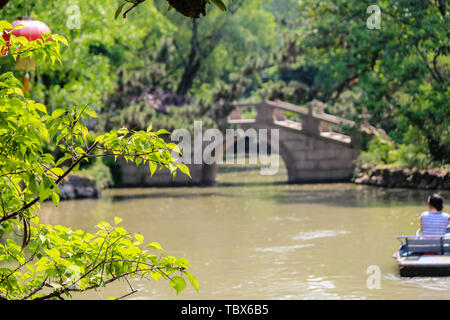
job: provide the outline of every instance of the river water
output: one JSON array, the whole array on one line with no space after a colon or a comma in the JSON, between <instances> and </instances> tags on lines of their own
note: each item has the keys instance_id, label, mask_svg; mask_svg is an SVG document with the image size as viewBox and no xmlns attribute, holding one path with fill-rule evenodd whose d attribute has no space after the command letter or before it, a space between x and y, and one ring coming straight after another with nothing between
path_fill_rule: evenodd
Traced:
<instances>
[{"instance_id":1,"label":"river water","mask_svg":"<svg viewBox=\"0 0 450 320\"><path fill-rule=\"evenodd\" d=\"M129 232L139 232L145 236L146 242L156 241L161 243L168 254L187 258L192 265L192 273L198 277L200 284L199 294L190 286L177 296L168 283L133 279L130 284L139 291L128 299L450 299L450 278L400 278L392 255L399 245L396 236L415 234L418 227L418 215L426 209L425 202L428 192L411 190L388 190L351 184L287 184L286 170L282 168L277 176L261 176L258 167L222 166L219 171L217 187L173 188L115 189L104 191L101 200L79 200L62 202L57 210L49 203L44 204L41 219L42 223L62 224L74 228L83 228L95 233L94 225L103 220L112 221L115 216L123 218L123 225ZM111 296L120 296L129 292L128 283L118 282L104 289L74 298L105 299ZM369 288L367 270L371 266L382 271L378 289ZM450 193L444 193L445 198L450 199Z\"/></svg>"}]
</instances>

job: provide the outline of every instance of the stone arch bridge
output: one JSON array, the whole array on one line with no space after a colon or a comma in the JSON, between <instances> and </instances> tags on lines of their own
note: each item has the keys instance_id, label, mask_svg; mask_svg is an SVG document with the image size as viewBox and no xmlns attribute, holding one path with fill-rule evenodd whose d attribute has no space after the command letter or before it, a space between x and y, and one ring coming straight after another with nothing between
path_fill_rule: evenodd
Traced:
<instances>
[{"instance_id":1,"label":"stone arch bridge","mask_svg":"<svg viewBox=\"0 0 450 320\"><path fill-rule=\"evenodd\" d=\"M337 117L323 112L323 105L319 103L309 103L307 109L286 102L265 100L257 103L235 103L233 112L226 118L227 127L238 127L244 130L251 129L279 129L279 142L278 151L287 168L289 183L298 183L329 182L349 181L353 173L355 166L354 162L360 153L360 146L357 132L352 136L345 135L341 130L342 126L349 128L355 127L355 122ZM138 168L131 163L127 164L124 160L121 165L122 186L190 185L211 184L216 181L217 166L204 164L200 165L189 165L191 172L192 180L184 175L178 175L174 181L168 171L164 170L159 171L151 178L146 165ZM251 109L257 114L255 119L245 119L243 115L246 109ZM230 145L224 145L223 150L227 149ZM360 130L351 130L355 133Z\"/></svg>"},{"instance_id":2,"label":"stone arch bridge","mask_svg":"<svg viewBox=\"0 0 450 320\"><path fill-rule=\"evenodd\" d=\"M279 129L279 153L287 168L289 182L329 182L346 181L351 178L355 166L354 162L360 153L360 148L358 135L350 136L340 133L342 125L348 128L355 128L355 122L324 113L320 103L316 104L317 108L314 108L314 103L309 103L307 109L291 104L279 101L265 101L257 103L236 103L234 111L228 116L227 121L228 125L236 125L243 129ZM243 111L250 108L258 113L255 119L243 119ZM291 119L287 118L286 112L290 112Z\"/></svg>"}]
</instances>

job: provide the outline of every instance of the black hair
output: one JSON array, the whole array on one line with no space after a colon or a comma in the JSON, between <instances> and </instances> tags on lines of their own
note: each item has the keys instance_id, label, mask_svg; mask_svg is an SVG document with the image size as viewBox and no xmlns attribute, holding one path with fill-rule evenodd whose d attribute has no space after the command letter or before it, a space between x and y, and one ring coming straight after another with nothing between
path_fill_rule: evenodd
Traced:
<instances>
[{"instance_id":1,"label":"black hair","mask_svg":"<svg viewBox=\"0 0 450 320\"><path fill-rule=\"evenodd\" d=\"M443 207L444 200L441 195L437 194L433 194L429 196L428 200L428 204L436 209L436 210L440 211L444 208Z\"/></svg>"}]
</instances>

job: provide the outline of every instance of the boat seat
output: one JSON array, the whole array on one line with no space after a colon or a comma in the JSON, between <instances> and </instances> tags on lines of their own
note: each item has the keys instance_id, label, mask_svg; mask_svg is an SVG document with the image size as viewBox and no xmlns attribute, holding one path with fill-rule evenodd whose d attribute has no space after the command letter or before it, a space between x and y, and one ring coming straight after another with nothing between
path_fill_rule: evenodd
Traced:
<instances>
[{"instance_id":1,"label":"boat seat","mask_svg":"<svg viewBox=\"0 0 450 320\"><path fill-rule=\"evenodd\" d=\"M408 254L417 253L439 253L444 254L444 248L448 250L445 252L450 252L450 239L446 239L438 237L439 238L433 238L411 237L406 237L405 249ZM447 246L444 245L447 244Z\"/></svg>"}]
</instances>

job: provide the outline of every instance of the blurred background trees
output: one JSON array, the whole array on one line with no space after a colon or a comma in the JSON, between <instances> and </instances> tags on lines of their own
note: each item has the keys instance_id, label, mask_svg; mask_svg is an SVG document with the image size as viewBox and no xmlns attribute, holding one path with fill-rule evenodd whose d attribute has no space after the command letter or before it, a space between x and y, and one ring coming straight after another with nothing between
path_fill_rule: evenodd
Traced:
<instances>
[{"instance_id":1,"label":"blurred background trees","mask_svg":"<svg viewBox=\"0 0 450 320\"><path fill-rule=\"evenodd\" d=\"M99 112L99 120L90 125L101 131L124 125L132 129L142 129L152 121L155 128L189 128L195 119L202 119L207 126L223 127L223 118L232 110L231 102L237 100L278 99L301 105L313 100L326 102L325 111L357 121L366 121L387 133L388 140L367 142L365 161L412 167L448 166L450 157L449 116L449 9L444 0L414 0L379 1L381 22L380 29L367 29L369 1L269 0L238 0L226 2L226 15L216 6L206 6L207 15L194 20L185 18L173 10L168 11L166 0L145 1L128 13L126 19L113 18L121 1L107 0L91 2L60 0L49 2L28 0L28 12L48 24L52 30L67 37L71 45L63 50L63 63L52 68L41 66L32 76L31 98L43 103L50 109L87 103ZM2 8L3 17L11 21L24 14L24 8L20 1ZM13 61L2 61L1 72L15 70ZM376 153L389 149L389 157L378 157ZM78 8L79 28L74 28Z\"/></svg>"}]
</instances>

